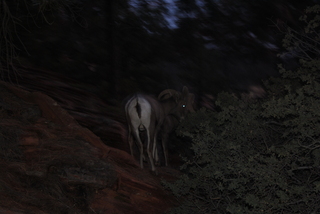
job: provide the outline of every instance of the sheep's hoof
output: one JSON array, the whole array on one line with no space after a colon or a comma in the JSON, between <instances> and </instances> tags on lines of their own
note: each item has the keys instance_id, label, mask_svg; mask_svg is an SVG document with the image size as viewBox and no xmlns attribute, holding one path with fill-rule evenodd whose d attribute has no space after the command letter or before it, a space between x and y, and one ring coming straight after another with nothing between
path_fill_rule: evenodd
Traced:
<instances>
[{"instance_id":1,"label":"sheep's hoof","mask_svg":"<svg viewBox=\"0 0 320 214\"><path fill-rule=\"evenodd\" d=\"M151 172L155 175L158 175L158 173L157 169L156 169Z\"/></svg>"}]
</instances>

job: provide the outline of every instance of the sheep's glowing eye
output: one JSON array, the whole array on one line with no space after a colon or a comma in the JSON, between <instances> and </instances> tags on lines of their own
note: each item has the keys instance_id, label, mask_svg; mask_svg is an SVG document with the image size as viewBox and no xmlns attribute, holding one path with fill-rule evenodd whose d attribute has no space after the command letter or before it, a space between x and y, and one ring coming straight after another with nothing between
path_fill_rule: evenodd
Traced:
<instances>
[{"instance_id":1,"label":"sheep's glowing eye","mask_svg":"<svg viewBox=\"0 0 320 214\"><path fill-rule=\"evenodd\" d=\"M182 105L183 108L187 107L185 106L187 105Z\"/></svg>"}]
</instances>

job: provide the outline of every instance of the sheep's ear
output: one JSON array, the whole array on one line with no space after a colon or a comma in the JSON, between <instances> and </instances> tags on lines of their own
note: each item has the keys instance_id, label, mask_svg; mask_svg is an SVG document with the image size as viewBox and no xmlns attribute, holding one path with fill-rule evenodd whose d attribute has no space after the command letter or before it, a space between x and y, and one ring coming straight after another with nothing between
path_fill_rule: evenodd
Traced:
<instances>
[{"instance_id":1,"label":"sheep's ear","mask_svg":"<svg viewBox=\"0 0 320 214\"><path fill-rule=\"evenodd\" d=\"M189 93L189 102L193 104L194 103L195 95L193 93Z\"/></svg>"},{"instance_id":2,"label":"sheep's ear","mask_svg":"<svg viewBox=\"0 0 320 214\"><path fill-rule=\"evenodd\" d=\"M189 111L191 112L195 112L194 108L193 104L194 106L194 102L195 96L193 93L189 93L188 98L188 106L187 106Z\"/></svg>"},{"instance_id":3,"label":"sheep's ear","mask_svg":"<svg viewBox=\"0 0 320 214\"><path fill-rule=\"evenodd\" d=\"M187 87L185 85L182 90L182 97L187 97L189 95L189 91Z\"/></svg>"}]
</instances>

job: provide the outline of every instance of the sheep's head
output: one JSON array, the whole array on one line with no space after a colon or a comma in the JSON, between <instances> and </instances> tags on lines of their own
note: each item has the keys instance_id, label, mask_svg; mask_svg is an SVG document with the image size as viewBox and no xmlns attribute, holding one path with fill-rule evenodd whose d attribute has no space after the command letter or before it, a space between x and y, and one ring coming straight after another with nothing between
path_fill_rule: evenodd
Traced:
<instances>
[{"instance_id":1,"label":"sheep's head","mask_svg":"<svg viewBox=\"0 0 320 214\"><path fill-rule=\"evenodd\" d=\"M189 112L193 112L195 111L193 107L194 101L194 94L190 93L189 92L188 87L184 86L181 92L171 89L167 89L163 91L159 94L158 98L160 102L165 102L169 107L167 108L171 110L167 112L169 113L167 114L172 114L179 117L179 118L183 119L185 115Z\"/></svg>"}]
</instances>

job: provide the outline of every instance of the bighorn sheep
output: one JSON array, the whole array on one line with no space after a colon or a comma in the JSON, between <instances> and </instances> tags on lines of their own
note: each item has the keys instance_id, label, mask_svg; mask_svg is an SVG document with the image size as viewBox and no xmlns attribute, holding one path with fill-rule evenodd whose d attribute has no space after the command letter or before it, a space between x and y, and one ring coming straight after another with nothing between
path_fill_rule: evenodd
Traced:
<instances>
[{"instance_id":1,"label":"bighorn sheep","mask_svg":"<svg viewBox=\"0 0 320 214\"><path fill-rule=\"evenodd\" d=\"M141 132L146 130L146 150L151 165L152 171L156 171L155 165L154 161L158 159L157 144L157 137L160 130L161 130L162 146L165 159L165 164L168 165L168 150L166 144L168 135L179 123L181 119L183 119L187 112L193 112L194 95L189 92L188 88L184 85L182 93L171 89L164 90L159 94L158 99L154 98L151 96L140 94L133 95L127 102L125 106L126 117L128 124L128 141L130 148L131 155L133 156L133 138L135 139L138 145L140 153L140 165L143 169L144 143L141 137Z\"/></svg>"}]
</instances>

